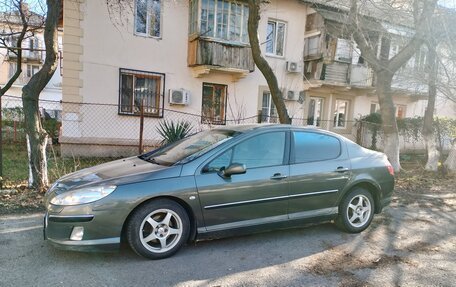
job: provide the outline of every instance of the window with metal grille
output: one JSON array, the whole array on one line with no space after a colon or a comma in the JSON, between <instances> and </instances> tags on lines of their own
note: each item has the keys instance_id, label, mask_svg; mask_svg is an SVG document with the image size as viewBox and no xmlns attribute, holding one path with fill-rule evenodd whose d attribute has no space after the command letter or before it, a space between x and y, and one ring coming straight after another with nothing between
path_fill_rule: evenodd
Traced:
<instances>
[{"instance_id":1,"label":"window with metal grille","mask_svg":"<svg viewBox=\"0 0 456 287\"><path fill-rule=\"evenodd\" d=\"M120 93L119 98L119 114L140 115L142 107L145 115L150 116L159 117L163 117L163 104L165 75L161 73L157 73L125 69L120 69L120 85L119 89Z\"/></svg>"}]
</instances>

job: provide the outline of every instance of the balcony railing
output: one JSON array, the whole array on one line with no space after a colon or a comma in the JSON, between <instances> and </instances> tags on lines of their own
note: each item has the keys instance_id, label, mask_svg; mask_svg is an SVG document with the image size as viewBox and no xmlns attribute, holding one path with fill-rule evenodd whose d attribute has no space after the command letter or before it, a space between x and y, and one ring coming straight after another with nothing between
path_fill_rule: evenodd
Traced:
<instances>
[{"instance_id":1,"label":"balcony railing","mask_svg":"<svg viewBox=\"0 0 456 287\"><path fill-rule=\"evenodd\" d=\"M210 39L198 38L189 41L188 54L188 67L200 67L212 70L221 70L226 72L241 73L246 73L254 71L255 66L250 47L246 45L242 45L228 42L222 42Z\"/></svg>"},{"instance_id":2,"label":"balcony railing","mask_svg":"<svg viewBox=\"0 0 456 287\"><path fill-rule=\"evenodd\" d=\"M372 86L373 82L373 73L372 69L364 65L351 65L351 67L350 84L354 86L368 87Z\"/></svg>"},{"instance_id":3,"label":"balcony railing","mask_svg":"<svg viewBox=\"0 0 456 287\"><path fill-rule=\"evenodd\" d=\"M372 69L364 65L353 64L349 63L339 62L333 62L333 63L324 65L324 68L320 79L334 84L338 84L355 86L360 87L371 87L373 83L373 73Z\"/></svg>"},{"instance_id":4,"label":"balcony railing","mask_svg":"<svg viewBox=\"0 0 456 287\"><path fill-rule=\"evenodd\" d=\"M35 51L27 50L23 50L22 53L22 59L25 61L33 61L42 62L43 60L43 52L34 50ZM8 58L11 59L16 59L17 57L18 56L14 53L10 51L8 51Z\"/></svg>"}]
</instances>

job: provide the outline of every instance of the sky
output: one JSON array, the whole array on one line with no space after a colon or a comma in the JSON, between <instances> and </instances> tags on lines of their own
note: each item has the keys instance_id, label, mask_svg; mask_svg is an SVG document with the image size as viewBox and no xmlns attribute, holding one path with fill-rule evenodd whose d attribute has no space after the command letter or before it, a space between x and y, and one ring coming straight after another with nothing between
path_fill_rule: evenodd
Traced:
<instances>
[{"instance_id":1,"label":"sky","mask_svg":"<svg viewBox=\"0 0 456 287\"><path fill-rule=\"evenodd\" d=\"M454 9L456 9L456 0L439 0L438 3L443 6Z\"/></svg>"}]
</instances>

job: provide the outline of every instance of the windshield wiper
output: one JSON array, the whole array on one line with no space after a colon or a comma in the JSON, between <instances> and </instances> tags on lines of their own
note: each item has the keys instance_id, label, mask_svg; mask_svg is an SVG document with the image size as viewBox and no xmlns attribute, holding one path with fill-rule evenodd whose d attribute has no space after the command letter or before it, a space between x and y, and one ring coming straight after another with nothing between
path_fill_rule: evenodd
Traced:
<instances>
[{"instance_id":1,"label":"windshield wiper","mask_svg":"<svg viewBox=\"0 0 456 287\"><path fill-rule=\"evenodd\" d=\"M152 157L150 158L145 158L146 161L159 165L161 164L159 163L158 163L156 159Z\"/></svg>"}]
</instances>

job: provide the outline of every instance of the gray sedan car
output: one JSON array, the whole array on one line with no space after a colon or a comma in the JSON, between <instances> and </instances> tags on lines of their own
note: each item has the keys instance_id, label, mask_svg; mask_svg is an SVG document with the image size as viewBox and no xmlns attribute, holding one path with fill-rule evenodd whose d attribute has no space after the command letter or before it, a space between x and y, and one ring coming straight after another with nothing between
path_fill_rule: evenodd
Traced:
<instances>
[{"instance_id":1,"label":"gray sedan car","mask_svg":"<svg viewBox=\"0 0 456 287\"><path fill-rule=\"evenodd\" d=\"M369 226L375 213L390 203L394 185L394 171L384 154L366 149L337 134L312 128L303 128L286 125L242 125L204 131L167 146L142 155L114 161L76 172L63 177L53 184L46 195L46 213L44 221L44 233L47 240L57 247L73 250L88 250L108 248L118 246L122 240L127 241L135 252L147 258L156 259L168 257L177 252L185 242L274 229L316 222L333 220L342 229L348 232L361 232Z\"/></svg>"}]
</instances>

